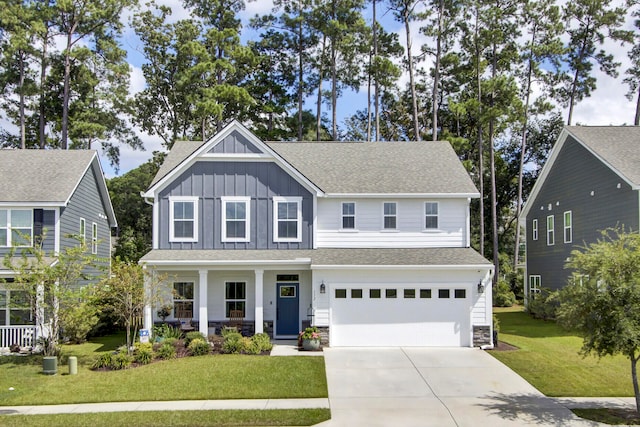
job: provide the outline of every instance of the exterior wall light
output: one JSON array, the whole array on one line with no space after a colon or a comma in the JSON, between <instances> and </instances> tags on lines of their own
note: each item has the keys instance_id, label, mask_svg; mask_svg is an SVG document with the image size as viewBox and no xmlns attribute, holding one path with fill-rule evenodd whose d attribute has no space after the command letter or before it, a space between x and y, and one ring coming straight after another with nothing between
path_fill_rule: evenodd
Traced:
<instances>
[{"instance_id":1,"label":"exterior wall light","mask_svg":"<svg viewBox=\"0 0 640 427\"><path fill-rule=\"evenodd\" d=\"M320 285L320 292L321 294L325 294L326 292L326 286L323 280L322 283Z\"/></svg>"},{"instance_id":2,"label":"exterior wall light","mask_svg":"<svg viewBox=\"0 0 640 427\"><path fill-rule=\"evenodd\" d=\"M484 291L484 286L481 280L477 285L478 294L479 293L485 292Z\"/></svg>"}]
</instances>

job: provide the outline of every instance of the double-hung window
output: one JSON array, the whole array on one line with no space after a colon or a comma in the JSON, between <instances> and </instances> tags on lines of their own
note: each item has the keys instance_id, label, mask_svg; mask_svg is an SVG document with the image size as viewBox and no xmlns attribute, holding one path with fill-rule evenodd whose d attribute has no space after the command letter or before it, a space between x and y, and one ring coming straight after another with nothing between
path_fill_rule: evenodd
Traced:
<instances>
[{"instance_id":1,"label":"double-hung window","mask_svg":"<svg viewBox=\"0 0 640 427\"><path fill-rule=\"evenodd\" d=\"M10 290L0 290L0 326L21 325L29 325L34 324L34 319L28 295L26 291Z\"/></svg>"},{"instance_id":2,"label":"double-hung window","mask_svg":"<svg viewBox=\"0 0 640 427\"><path fill-rule=\"evenodd\" d=\"M425 202L425 229L438 229L438 213L439 207L437 202Z\"/></svg>"},{"instance_id":3,"label":"double-hung window","mask_svg":"<svg viewBox=\"0 0 640 427\"><path fill-rule=\"evenodd\" d=\"M98 250L98 226L96 222L92 223L92 242L91 240L92 248L92 254L97 254Z\"/></svg>"},{"instance_id":4,"label":"double-hung window","mask_svg":"<svg viewBox=\"0 0 640 427\"><path fill-rule=\"evenodd\" d=\"M83 246L86 242L86 222L85 218L80 218L79 229L79 236L80 242Z\"/></svg>"},{"instance_id":5,"label":"double-hung window","mask_svg":"<svg viewBox=\"0 0 640 427\"><path fill-rule=\"evenodd\" d=\"M301 208L302 202L302 197L273 197L274 215L274 242L302 242L302 212Z\"/></svg>"},{"instance_id":6,"label":"double-hung window","mask_svg":"<svg viewBox=\"0 0 640 427\"><path fill-rule=\"evenodd\" d=\"M342 230L355 230L355 202L342 202Z\"/></svg>"},{"instance_id":7,"label":"double-hung window","mask_svg":"<svg viewBox=\"0 0 640 427\"><path fill-rule=\"evenodd\" d=\"M383 202L383 229L388 230L393 230L397 229L397 204L394 202Z\"/></svg>"},{"instance_id":8,"label":"double-hung window","mask_svg":"<svg viewBox=\"0 0 640 427\"><path fill-rule=\"evenodd\" d=\"M568 211L564 212L564 243L571 243L572 241L572 211Z\"/></svg>"},{"instance_id":9,"label":"double-hung window","mask_svg":"<svg viewBox=\"0 0 640 427\"><path fill-rule=\"evenodd\" d=\"M531 299L534 299L536 294L540 293L541 287L541 276L539 275L530 275L529 278L529 295Z\"/></svg>"},{"instance_id":10,"label":"double-hung window","mask_svg":"<svg viewBox=\"0 0 640 427\"><path fill-rule=\"evenodd\" d=\"M170 210L169 238L170 242L196 242L198 238L198 197L188 197L178 196L169 198Z\"/></svg>"},{"instance_id":11,"label":"double-hung window","mask_svg":"<svg viewBox=\"0 0 640 427\"><path fill-rule=\"evenodd\" d=\"M538 239L538 219L533 219L532 222L532 240L537 241Z\"/></svg>"},{"instance_id":12,"label":"double-hung window","mask_svg":"<svg viewBox=\"0 0 640 427\"><path fill-rule=\"evenodd\" d=\"M246 242L250 241L250 197L222 197L222 242Z\"/></svg>"},{"instance_id":13,"label":"double-hung window","mask_svg":"<svg viewBox=\"0 0 640 427\"><path fill-rule=\"evenodd\" d=\"M173 282L173 293L174 315L175 318L193 318L194 298L194 282Z\"/></svg>"},{"instance_id":14,"label":"double-hung window","mask_svg":"<svg viewBox=\"0 0 640 427\"><path fill-rule=\"evenodd\" d=\"M29 247L33 245L33 211L22 209L0 209L0 247L8 247L12 246L23 247Z\"/></svg>"},{"instance_id":15,"label":"double-hung window","mask_svg":"<svg viewBox=\"0 0 640 427\"><path fill-rule=\"evenodd\" d=\"M555 216L551 215L547 217L547 245L552 246L550 245L554 245L555 241L554 226L554 217Z\"/></svg>"},{"instance_id":16,"label":"double-hung window","mask_svg":"<svg viewBox=\"0 0 640 427\"><path fill-rule=\"evenodd\" d=\"M225 316L229 318L232 310L242 311L243 318L246 314L245 310L246 306L246 282L225 282Z\"/></svg>"}]
</instances>

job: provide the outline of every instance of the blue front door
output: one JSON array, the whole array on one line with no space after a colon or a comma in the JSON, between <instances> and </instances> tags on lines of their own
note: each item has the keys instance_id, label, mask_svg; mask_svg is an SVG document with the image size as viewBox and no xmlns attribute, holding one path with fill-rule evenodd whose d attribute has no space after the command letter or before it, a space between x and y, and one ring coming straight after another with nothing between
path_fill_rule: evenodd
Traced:
<instances>
[{"instance_id":1,"label":"blue front door","mask_svg":"<svg viewBox=\"0 0 640 427\"><path fill-rule=\"evenodd\" d=\"M277 283L277 302L276 331L276 336L297 335L299 331L299 283Z\"/></svg>"}]
</instances>

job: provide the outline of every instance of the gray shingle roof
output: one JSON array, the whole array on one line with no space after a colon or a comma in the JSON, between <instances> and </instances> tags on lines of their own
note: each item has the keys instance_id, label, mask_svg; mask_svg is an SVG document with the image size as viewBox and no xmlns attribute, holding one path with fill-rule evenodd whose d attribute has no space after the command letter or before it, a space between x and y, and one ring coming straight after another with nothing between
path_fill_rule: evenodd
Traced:
<instances>
[{"instance_id":1,"label":"gray shingle roof","mask_svg":"<svg viewBox=\"0 0 640 427\"><path fill-rule=\"evenodd\" d=\"M464 265L483 266L492 266L489 262L472 248L391 248L387 249L361 248L348 249L322 248L310 250L152 250L141 259L140 263L158 264L166 262L175 262L187 261L195 265L199 263L205 264L228 263L232 261L249 263L253 261L287 261L305 263L309 259L311 265L321 265L394 266L460 266Z\"/></svg>"},{"instance_id":2,"label":"gray shingle roof","mask_svg":"<svg viewBox=\"0 0 640 427\"><path fill-rule=\"evenodd\" d=\"M401 193L450 194L455 193L476 194L477 190L470 177L448 142L388 142L366 143L311 142L299 143L268 143L268 145L301 173L326 193Z\"/></svg>"},{"instance_id":3,"label":"gray shingle roof","mask_svg":"<svg viewBox=\"0 0 640 427\"><path fill-rule=\"evenodd\" d=\"M67 201L97 152L90 150L0 150L0 202L22 202L35 203L42 202L63 203Z\"/></svg>"},{"instance_id":4,"label":"gray shingle roof","mask_svg":"<svg viewBox=\"0 0 640 427\"><path fill-rule=\"evenodd\" d=\"M165 176L178 166L200 147L203 145L203 141L176 141L169 152L149 187L150 188L152 187Z\"/></svg>"},{"instance_id":5,"label":"gray shingle roof","mask_svg":"<svg viewBox=\"0 0 640 427\"><path fill-rule=\"evenodd\" d=\"M598 155L619 173L636 185L640 185L640 126L566 126L568 132Z\"/></svg>"}]
</instances>

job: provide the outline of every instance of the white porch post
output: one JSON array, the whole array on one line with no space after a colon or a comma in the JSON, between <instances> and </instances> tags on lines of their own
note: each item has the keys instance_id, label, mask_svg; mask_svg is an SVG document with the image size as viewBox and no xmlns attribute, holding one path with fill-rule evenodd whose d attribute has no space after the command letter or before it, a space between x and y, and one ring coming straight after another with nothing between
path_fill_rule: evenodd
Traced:
<instances>
[{"instance_id":1,"label":"white porch post","mask_svg":"<svg viewBox=\"0 0 640 427\"><path fill-rule=\"evenodd\" d=\"M264 332L263 325L264 327L263 312L263 280L264 270L255 270L255 322L255 326L254 333L256 334Z\"/></svg>"},{"instance_id":2,"label":"white porch post","mask_svg":"<svg viewBox=\"0 0 640 427\"><path fill-rule=\"evenodd\" d=\"M199 270L199 330L205 337L208 336L208 306L207 308L208 300L208 270Z\"/></svg>"},{"instance_id":3,"label":"white porch post","mask_svg":"<svg viewBox=\"0 0 640 427\"><path fill-rule=\"evenodd\" d=\"M149 274L144 274L144 286L145 298L146 302L144 306L143 319L143 327L151 332L153 325L152 313L151 300L151 289L150 281L154 280L147 275ZM147 267L143 264L143 272L147 273ZM153 270L150 274L156 274Z\"/></svg>"},{"instance_id":4,"label":"white porch post","mask_svg":"<svg viewBox=\"0 0 640 427\"><path fill-rule=\"evenodd\" d=\"M44 302L44 284L38 284L36 288L36 309L37 313L35 317L37 322L36 327L36 337L45 337L47 336L45 327L46 323L45 315Z\"/></svg>"}]
</instances>

